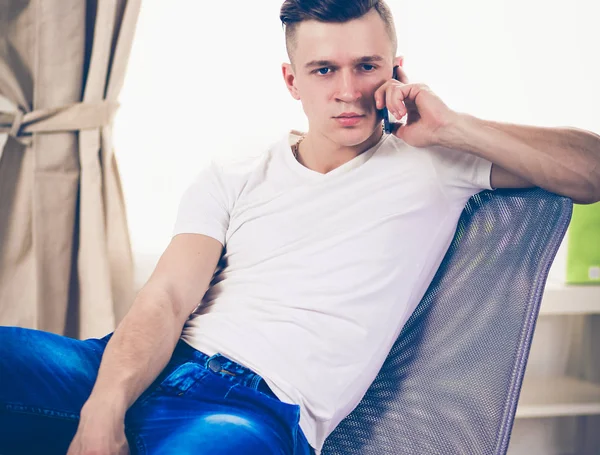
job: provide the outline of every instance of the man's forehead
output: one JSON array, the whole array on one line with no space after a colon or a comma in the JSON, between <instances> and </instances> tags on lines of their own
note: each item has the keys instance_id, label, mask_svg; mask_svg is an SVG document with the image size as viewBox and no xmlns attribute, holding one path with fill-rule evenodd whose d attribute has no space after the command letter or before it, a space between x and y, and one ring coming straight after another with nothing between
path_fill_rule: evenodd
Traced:
<instances>
[{"instance_id":1,"label":"man's forehead","mask_svg":"<svg viewBox=\"0 0 600 455\"><path fill-rule=\"evenodd\" d=\"M382 62L389 52L391 42L382 20L374 10L360 18L342 23L323 22L312 20L303 21L296 30L295 47L295 53L297 60L301 67L307 68L323 66L338 66Z\"/></svg>"}]
</instances>

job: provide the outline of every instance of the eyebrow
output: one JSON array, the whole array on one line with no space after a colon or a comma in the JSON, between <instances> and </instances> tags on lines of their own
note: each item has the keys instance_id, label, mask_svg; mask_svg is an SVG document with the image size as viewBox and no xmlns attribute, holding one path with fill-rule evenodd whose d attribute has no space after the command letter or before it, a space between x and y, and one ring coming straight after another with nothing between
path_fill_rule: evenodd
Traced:
<instances>
[{"instance_id":1,"label":"eyebrow","mask_svg":"<svg viewBox=\"0 0 600 455\"><path fill-rule=\"evenodd\" d=\"M353 63L357 64L358 63L362 63L381 62L385 60L382 56L376 55L372 55L370 56L364 56L353 60ZM328 60L314 60L307 63L304 67L307 68L316 67L335 66L335 62Z\"/></svg>"}]
</instances>

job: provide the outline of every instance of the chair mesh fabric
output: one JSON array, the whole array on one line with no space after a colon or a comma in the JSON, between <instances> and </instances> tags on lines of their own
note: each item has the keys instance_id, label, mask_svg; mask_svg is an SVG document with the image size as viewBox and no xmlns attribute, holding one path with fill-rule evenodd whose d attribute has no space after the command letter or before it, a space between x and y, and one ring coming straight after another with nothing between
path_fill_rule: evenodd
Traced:
<instances>
[{"instance_id":1,"label":"chair mesh fabric","mask_svg":"<svg viewBox=\"0 0 600 455\"><path fill-rule=\"evenodd\" d=\"M470 198L461 216L452 242L425 295L405 325L376 378L357 407L342 421L325 442L322 455L438 454L443 455L506 454L529 350L549 269L564 236L572 215L572 200L538 188L483 191Z\"/></svg>"}]
</instances>

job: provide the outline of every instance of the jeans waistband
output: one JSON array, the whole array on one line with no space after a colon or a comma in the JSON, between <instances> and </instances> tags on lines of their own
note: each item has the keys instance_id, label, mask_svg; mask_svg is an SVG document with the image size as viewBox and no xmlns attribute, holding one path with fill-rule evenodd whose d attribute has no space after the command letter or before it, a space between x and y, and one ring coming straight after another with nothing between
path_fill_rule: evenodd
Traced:
<instances>
[{"instance_id":1,"label":"jeans waistband","mask_svg":"<svg viewBox=\"0 0 600 455\"><path fill-rule=\"evenodd\" d=\"M261 376L249 368L234 361L219 353L210 356L194 348L182 340L179 340L173 353L174 357L182 357L198 363L208 369L224 378L240 383L240 384L260 391L278 399Z\"/></svg>"}]
</instances>

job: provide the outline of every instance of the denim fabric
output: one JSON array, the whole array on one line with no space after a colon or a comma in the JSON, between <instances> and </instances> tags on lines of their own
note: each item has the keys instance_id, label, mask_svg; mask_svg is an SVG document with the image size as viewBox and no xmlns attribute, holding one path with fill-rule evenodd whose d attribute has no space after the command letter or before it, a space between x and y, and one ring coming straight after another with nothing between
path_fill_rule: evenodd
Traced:
<instances>
[{"instance_id":1,"label":"denim fabric","mask_svg":"<svg viewBox=\"0 0 600 455\"><path fill-rule=\"evenodd\" d=\"M180 340L165 368L128 410L125 419L125 431L132 454L291 455L314 454L299 426L300 406L283 402L277 398L258 374L220 354L209 356L191 347ZM0 327L0 454L65 454L77 429L80 409L91 393L105 347L112 333L100 339L78 340L43 331L14 327Z\"/></svg>"}]
</instances>

